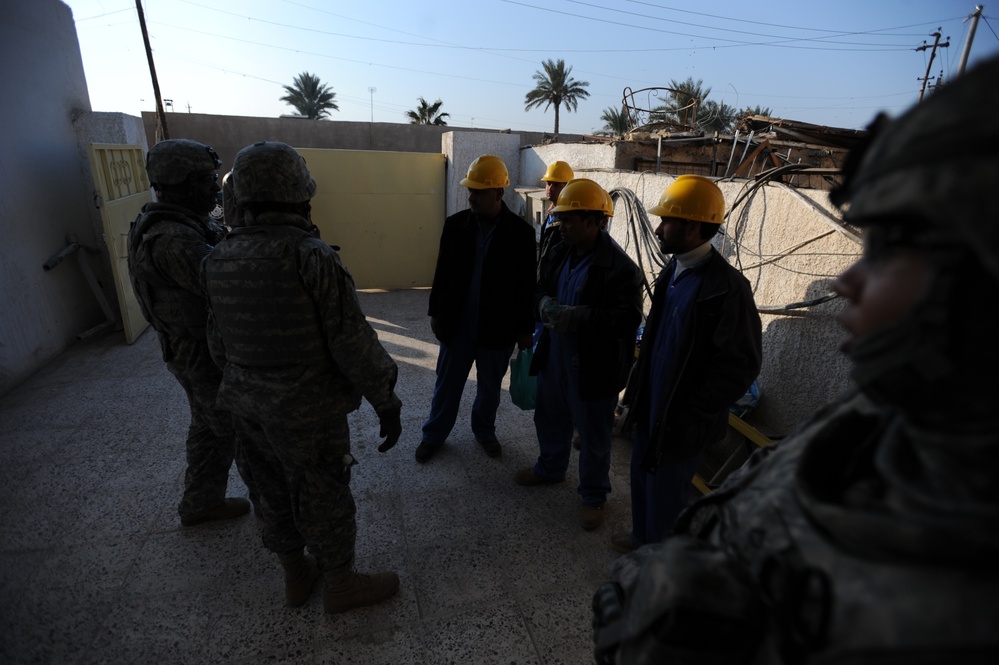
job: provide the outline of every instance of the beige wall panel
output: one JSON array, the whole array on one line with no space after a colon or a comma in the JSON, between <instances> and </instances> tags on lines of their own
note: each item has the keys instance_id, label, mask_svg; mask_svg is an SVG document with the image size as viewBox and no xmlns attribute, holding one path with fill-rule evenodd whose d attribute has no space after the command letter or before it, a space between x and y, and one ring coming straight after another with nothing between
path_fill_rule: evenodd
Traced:
<instances>
[{"instance_id":1,"label":"beige wall panel","mask_svg":"<svg viewBox=\"0 0 999 665\"><path fill-rule=\"evenodd\" d=\"M319 228L323 239L330 244L339 246L341 258L360 289L392 289L426 287L432 282L439 240L445 216L445 156L440 154L308 149L300 149L317 183L317 192L313 202L312 220Z\"/></svg>"}]
</instances>

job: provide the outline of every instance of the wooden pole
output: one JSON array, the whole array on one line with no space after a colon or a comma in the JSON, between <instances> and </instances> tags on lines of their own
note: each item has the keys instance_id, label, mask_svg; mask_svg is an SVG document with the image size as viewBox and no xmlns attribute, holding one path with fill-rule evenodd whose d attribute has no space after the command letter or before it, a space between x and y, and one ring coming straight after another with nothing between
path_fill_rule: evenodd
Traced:
<instances>
[{"instance_id":1,"label":"wooden pole","mask_svg":"<svg viewBox=\"0 0 999 665\"><path fill-rule=\"evenodd\" d=\"M141 3L141 0L136 0L136 6L152 81L153 89L156 103L157 121L157 140L165 140L169 138L168 128L154 64L151 48Z\"/></svg>"},{"instance_id":2,"label":"wooden pole","mask_svg":"<svg viewBox=\"0 0 999 665\"><path fill-rule=\"evenodd\" d=\"M931 34L934 38L934 44L930 47L924 44L914 50L920 51L932 48L925 75L922 79L922 84L918 100L920 103L923 99L927 84L930 78L930 71L938 48L949 47L949 41L940 44L941 33L938 31Z\"/></svg>"}]
</instances>

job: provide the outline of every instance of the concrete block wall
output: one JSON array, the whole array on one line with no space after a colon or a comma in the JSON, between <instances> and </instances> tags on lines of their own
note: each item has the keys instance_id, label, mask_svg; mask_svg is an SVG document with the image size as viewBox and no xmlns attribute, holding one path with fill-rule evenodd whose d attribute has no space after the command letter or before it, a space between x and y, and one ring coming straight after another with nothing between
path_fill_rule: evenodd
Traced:
<instances>
[{"instance_id":1,"label":"concrete block wall","mask_svg":"<svg viewBox=\"0 0 999 665\"><path fill-rule=\"evenodd\" d=\"M322 121L299 119L209 115L194 113L165 113L170 138L188 138L213 146L221 157L223 171L228 171L235 156L243 147L259 141L280 141L298 148L305 148L440 153L444 135L449 133L492 134L518 137L521 144L541 143L546 135L538 132L521 132L516 134L459 127L406 124L400 119L400 123L378 123L337 121L335 111L333 117ZM156 142L156 113L143 111L142 118L149 146ZM563 140L583 140L580 135L566 135Z\"/></svg>"}]
</instances>

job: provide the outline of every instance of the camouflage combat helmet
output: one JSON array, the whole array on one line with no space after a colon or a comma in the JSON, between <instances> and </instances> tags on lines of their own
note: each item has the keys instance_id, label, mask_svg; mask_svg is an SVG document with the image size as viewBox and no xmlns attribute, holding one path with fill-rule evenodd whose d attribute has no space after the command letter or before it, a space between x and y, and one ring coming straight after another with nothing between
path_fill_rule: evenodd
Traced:
<instances>
[{"instance_id":1,"label":"camouflage combat helmet","mask_svg":"<svg viewBox=\"0 0 999 665\"><path fill-rule=\"evenodd\" d=\"M830 196L835 204L846 207L843 219L859 226L874 226L887 223L902 226L920 224L950 233L975 254L992 276L999 277L999 199L993 193L999 179L999 126L992 115L999 104L999 58L994 57L945 86L896 120L890 122L882 115L871 127L872 136L866 148L851 155L844 167L847 182Z\"/></svg>"},{"instance_id":2,"label":"camouflage combat helmet","mask_svg":"<svg viewBox=\"0 0 999 665\"><path fill-rule=\"evenodd\" d=\"M212 147L189 139L168 139L155 144L146 154L146 170L150 182L159 185L176 185L182 183L192 173L200 171L216 171L221 165L221 161Z\"/></svg>"},{"instance_id":3,"label":"camouflage combat helmet","mask_svg":"<svg viewBox=\"0 0 999 665\"><path fill-rule=\"evenodd\" d=\"M309 172L304 158L291 146L278 142L259 142L243 149L237 154L232 168L233 191L240 206L256 202L299 203L309 201L316 193L316 182Z\"/></svg>"}]
</instances>

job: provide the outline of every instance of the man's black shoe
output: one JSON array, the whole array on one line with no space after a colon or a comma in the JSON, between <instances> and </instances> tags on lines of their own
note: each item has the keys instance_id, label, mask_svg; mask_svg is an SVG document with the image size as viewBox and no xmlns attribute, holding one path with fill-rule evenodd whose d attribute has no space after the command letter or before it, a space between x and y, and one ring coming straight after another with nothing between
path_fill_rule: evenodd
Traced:
<instances>
[{"instance_id":1,"label":"man's black shoe","mask_svg":"<svg viewBox=\"0 0 999 665\"><path fill-rule=\"evenodd\" d=\"M415 452L415 457L417 462L422 464L428 462L438 451L441 446L431 444L423 440L419 445Z\"/></svg>"},{"instance_id":2,"label":"man's black shoe","mask_svg":"<svg viewBox=\"0 0 999 665\"><path fill-rule=\"evenodd\" d=\"M500 443L495 439L480 441L478 441L489 458L497 458L501 456L502 450Z\"/></svg>"}]
</instances>

